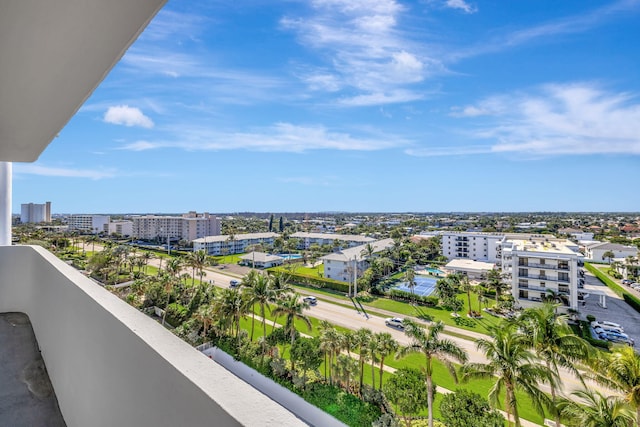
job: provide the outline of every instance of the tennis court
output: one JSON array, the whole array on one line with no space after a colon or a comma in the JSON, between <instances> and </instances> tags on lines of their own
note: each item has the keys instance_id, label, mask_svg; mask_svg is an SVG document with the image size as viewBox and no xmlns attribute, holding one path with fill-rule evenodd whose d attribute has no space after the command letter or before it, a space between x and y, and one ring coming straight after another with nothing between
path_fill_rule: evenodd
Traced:
<instances>
[{"instance_id":1,"label":"tennis court","mask_svg":"<svg viewBox=\"0 0 640 427\"><path fill-rule=\"evenodd\" d=\"M428 296L432 294L435 290L435 285L438 279L420 276L416 276L414 280L416 282L416 286L413 288L413 292L417 295L422 296ZM407 292L412 292L411 288L407 287L407 282L400 282L392 288Z\"/></svg>"}]
</instances>

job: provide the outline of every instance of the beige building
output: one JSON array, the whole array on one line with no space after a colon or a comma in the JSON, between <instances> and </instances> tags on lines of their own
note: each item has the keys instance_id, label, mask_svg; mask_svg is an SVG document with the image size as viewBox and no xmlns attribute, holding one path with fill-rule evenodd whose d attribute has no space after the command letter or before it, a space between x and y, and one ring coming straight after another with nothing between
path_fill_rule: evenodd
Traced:
<instances>
[{"instance_id":1,"label":"beige building","mask_svg":"<svg viewBox=\"0 0 640 427\"><path fill-rule=\"evenodd\" d=\"M133 224L132 237L145 240L162 239L185 240L192 241L207 236L214 236L219 235L221 230L220 219L206 212L201 214L192 211L181 216L145 215L132 218Z\"/></svg>"}]
</instances>

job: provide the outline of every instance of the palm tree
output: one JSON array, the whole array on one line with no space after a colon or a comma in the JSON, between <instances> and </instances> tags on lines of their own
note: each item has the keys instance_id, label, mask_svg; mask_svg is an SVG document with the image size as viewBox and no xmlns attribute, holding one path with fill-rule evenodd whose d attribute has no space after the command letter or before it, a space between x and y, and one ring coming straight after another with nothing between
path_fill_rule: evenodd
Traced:
<instances>
[{"instance_id":1,"label":"palm tree","mask_svg":"<svg viewBox=\"0 0 640 427\"><path fill-rule=\"evenodd\" d=\"M548 371L553 373L554 377L559 377L559 366L567 369L577 377L581 379L581 375L576 366L576 362L588 360L590 353L589 346L584 340L573 333L567 324L567 315L556 315L557 304L547 303L538 307L526 309L519 319L526 336L530 338L530 343L537 357L544 362ZM556 425L560 425L560 415L556 408L557 398L556 386L554 382L550 382L551 404L550 409L555 418Z\"/></svg>"},{"instance_id":2,"label":"palm tree","mask_svg":"<svg viewBox=\"0 0 640 427\"><path fill-rule=\"evenodd\" d=\"M471 292L473 292L475 288L475 286L470 283L468 278L465 274L460 278L459 285L459 289L461 292L465 292L467 294L468 304L468 314L470 318L472 316L471 297Z\"/></svg>"},{"instance_id":3,"label":"palm tree","mask_svg":"<svg viewBox=\"0 0 640 427\"><path fill-rule=\"evenodd\" d=\"M406 268L404 275L404 279L407 283L407 287L410 289L413 296L413 299L415 299L415 295L414 291L415 287L417 284L415 280L415 273L413 269L414 268L408 268L407 270Z\"/></svg>"},{"instance_id":4,"label":"palm tree","mask_svg":"<svg viewBox=\"0 0 640 427\"><path fill-rule=\"evenodd\" d=\"M381 391L383 380L384 364L385 358L389 357L396 353L399 348L399 344L393 337L389 332L385 332L375 334L374 341L377 345L376 346L376 351L379 357L379 388Z\"/></svg>"},{"instance_id":5,"label":"palm tree","mask_svg":"<svg viewBox=\"0 0 640 427\"><path fill-rule=\"evenodd\" d=\"M503 278L499 270L493 270L489 271L486 276L486 281L482 283L486 287L495 291L495 299L496 305L498 305L500 296L502 292L506 287L506 284L503 282Z\"/></svg>"},{"instance_id":6,"label":"palm tree","mask_svg":"<svg viewBox=\"0 0 640 427\"><path fill-rule=\"evenodd\" d=\"M603 253L602 256L603 259L608 259L608 263L611 264L612 259L615 257L615 253L609 250Z\"/></svg>"},{"instance_id":7,"label":"palm tree","mask_svg":"<svg viewBox=\"0 0 640 427\"><path fill-rule=\"evenodd\" d=\"M257 304L259 305L263 328L263 336L266 337L266 320L265 315L269 302L273 300L275 296L275 294L272 288L270 278L262 274L257 273L252 280L251 286L245 287L245 292L247 296L247 302L251 307L251 312L254 312L253 307ZM254 324L255 317L253 314L252 317L251 340L253 340Z\"/></svg>"},{"instance_id":8,"label":"palm tree","mask_svg":"<svg viewBox=\"0 0 640 427\"><path fill-rule=\"evenodd\" d=\"M203 338L206 337L207 332L210 325L213 319L213 309L211 305L207 304L200 306L195 314L195 318L200 321L203 325L203 330L202 334Z\"/></svg>"},{"instance_id":9,"label":"palm tree","mask_svg":"<svg viewBox=\"0 0 640 427\"><path fill-rule=\"evenodd\" d=\"M535 356L527 349L530 347L529 338L523 334L517 332L517 324L510 322L503 322L499 325L487 327L488 333L495 339L478 339L475 346L484 353L488 363L471 363L462 367L464 381L473 378L486 378L495 379L495 383L489 392L489 401L494 407L499 406L499 396L504 388L506 392L504 406L509 424L511 426L511 414L513 416L517 427L521 425L519 416L516 389L522 390L530 397L535 409L543 414L543 405L549 407L550 403L549 399L537 386L538 382L543 381L551 382L555 381L553 374L535 360Z\"/></svg>"},{"instance_id":10,"label":"palm tree","mask_svg":"<svg viewBox=\"0 0 640 427\"><path fill-rule=\"evenodd\" d=\"M218 316L220 322L224 325L232 329L237 339L237 345L240 346L240 320L246 313L246 309L247 305L240 291L237 289L224 288L218 293L214 299L214 309Z\"/></svg>"},{"instance_id":11,"label":"palm tree","mask_svg":"<svg viewBox=\"0 0 640 427\"><path fill-rule=\"evenodd\" d=\"M596 360L592 378L611 389L619 391L624 397L626 401L636 411L636 426L640 426L640 356L632 347L624 347L620 348L616 348L607 358Z\"/></svg>"},{"instance_id":12,"label":"palm tree","mask_svg":"<svg viewBox=\"0 0 640 427\"><path fill-rule=\"evenodd\" d=\"M617 396L604 396L600 392L593 390L577 390L571 394L582 401L578 402L564 398L560 403L560 408L566 424L570 426L583 427L629 427L633 422L633 413L625 401L621 398Z\"/></svg>"},{"instance_id":13,"label":"palm tree","mask_svg":"<svg viewBox=\"0 0 640 427\"><path fill-rule=\"evenodd\" d=\"M286 331L290 333L291 341L292 346L295 339L295 335L297 331L295 325L295 320L298 319L302 320L306 325L310 332L312 325L308 317L303 313L304 309L309 308L309 304L302 301L299 294L295 293L280 301L276 307L271 312L276 319L283 314L286 318L284 327Z\"/></svg>"},{"instance_id":14,"label":"palm tree","mask_svg":"<svg viewBox=\"0 0 640 427\"><path fill-rule=\"evenodd\" d=\"M341 350L342 346L342 335L329 323L322 320L321 325L322 330L320 335L321 341L321 348L326 355L328 355L329 377L329 383L333 385L333 368L335 361ZM325 372L326 370L326 362L325 364Z\"/></svg>"},{"instance_id":15,"label":"palm tree","mask_svg":"<svg viewBox=\"0 0 640 427\"><path fill-rule=\"evenodd\" d=\"M359 374L359 388L360 392L362 391L364 376L364 365L366 360L369 356L370 352L369 353L370 344L372 340L373 334L371 330L367 328L359 328L354 335L356 348L358 356Z\"/></svg>"},{"instance_id":16,"label":"palm tree","mask_svg":"<svg viewBox=\"0 0 640 427\"><path fill-rule=\"evenodd\" d=\"M357 363L354 359L347 355L341 354L336 358L336 367L337 375L344 387L347 392L351 392L351 380L355 371L357 370Z\"/></svg>"},{"instance_id":17,"label":"palm tree","mask_svg":"<svg viewBox=\"0 0 640 427\"><path fill-rule=\"evenodd\" d=\"M464 364L467 360L467 355L465 351L452 341L447 339L440 339L439 335L444 330L444 324L440 321L433 324L426 329L411 320L405 320L405 334L413 341L408 346L401 349L397 357L403 357L410 353L421 352L425 357L425 364L424 369L428 395L428 419L429 427L433 427L433 382L432 378L433 374L433 359L438 360L445 364L454 379L457 380L455 369L450 359L454 359Z\"/></svg>"}]
</instances>

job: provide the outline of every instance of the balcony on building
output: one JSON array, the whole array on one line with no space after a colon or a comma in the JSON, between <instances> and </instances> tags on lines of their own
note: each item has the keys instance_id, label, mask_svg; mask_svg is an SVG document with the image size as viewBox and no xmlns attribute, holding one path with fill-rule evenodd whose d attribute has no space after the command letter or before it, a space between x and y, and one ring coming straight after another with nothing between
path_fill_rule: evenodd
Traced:
<instances>
[{"instance_id":1,"label":"balcony on building","mask_svg":"<svg viewBox=\"0 0 640 427\"><path fill-rule=\"evenodd\" d=\"M50 425L83 426L236 426L240 425L275 426L306 425L299 418L178 338L152 319L133 308L41 247L29 246L11 246L11 192L12 162L34 162L81 106L163 5L166 0L60 0L54 1L21 0L2 2L0 17L0 51L2 55L0 114L0 359L0 426ZM46 405L32 405L40 399L46 400Z\"/></svg>"}]
</instances>

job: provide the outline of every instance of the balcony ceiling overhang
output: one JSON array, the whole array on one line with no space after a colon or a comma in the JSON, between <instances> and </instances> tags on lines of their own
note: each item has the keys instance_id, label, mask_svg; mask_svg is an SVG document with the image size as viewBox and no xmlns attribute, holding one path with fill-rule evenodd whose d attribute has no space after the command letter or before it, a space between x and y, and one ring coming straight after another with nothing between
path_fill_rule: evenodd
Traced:
<instances>
[{"instance_id":1,"label":"balcony ceiling overhang","mask_svg":"<svg viewBox=\"0 0 640 427\"><path fill-rule=\"evenodd\" d=\"M34 162L42 152L82 105L167 0L0 0L0 161Z\"/></svg>"}]
</instances>

